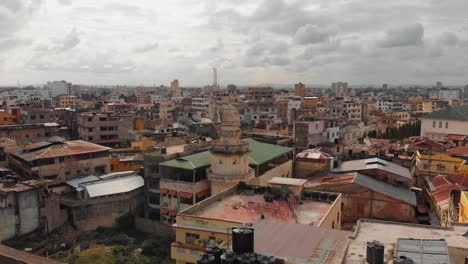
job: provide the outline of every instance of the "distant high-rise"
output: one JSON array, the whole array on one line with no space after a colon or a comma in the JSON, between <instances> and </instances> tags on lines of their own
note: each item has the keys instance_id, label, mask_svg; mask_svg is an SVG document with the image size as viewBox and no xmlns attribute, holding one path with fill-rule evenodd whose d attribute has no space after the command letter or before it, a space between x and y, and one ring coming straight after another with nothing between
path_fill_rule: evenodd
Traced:
<instances>
[{"instance_id":1,"label":"distant high-rise","mask_svg":"<svg viewBox=\"0 0 468 264\"><path fill-rule=\"evenodd\" d=\"M388 84L383 84L382 87L383 89L387 89L388 88Z\"/></svg>"},{"instance_id":2,"label":"distant high-rise","mask_svg":"<svg viewBox=\"0 0 468 264\"><path fill-rule=\"evenodd\" d=\"M441 89L442 87L442 82L438 81L437 83L436 81L436 87L437 89Z\"/></svg>"},{"instance_id":3,"label":"distant high-rise","mask_svg":"<svg viewBox=\"0 0 468 264\"><path fill-rule=\"evenodd\" d=\"M467 84L464 88L464 98L466 102L468 99L468 86Z\"/></svg>"},{"instance_id":4,"label":"distant high-rise","mask_svg":"<svg viewBox=\"0 0 468 264\"><path fill-rule=\"evenodd\" d=\"M61 80L63 81L59 81L47 82L47 88L49 91L49 96L50 98L55 97L59 95L74 95L74 92L72 88L72 84L68 82Z\"/></svg>"},{"instance_id":5,"label":"distant high-rise","mask_svg":"<svg viewBox=\"0 0 468 264\"><path fill-rule=\"evenodd\" d=\"M229 84L228 86L227 84L227 88L228 94L232 95L236 95L238 93L237 86L233 84Z\"/></svg>"},{"instance_id":6,"label":"distant high-rise","mask_svg":"<svg viewBox=\"0 0 468 264\"><path fill-rule=\"evenodd\" d=\"M213 86L212 88L214 93L218 93L219 91L219 86L217 78L217 69L215 68L213 68Z\"/></svg>"},{"instance_id":7,"label":"distant high-rise","mask_svg":"<svg viewBox=\"0 0 468 264\"><path fill-rule=\"evenodd\" d=\"M305 85L303 83L299 82L300 83L295 84L295 95L298 96L304 97L306 96L306 92Z\"/></svg>"},{"instance_id":8,"label":"distant high-rise","mask_svg":"<svg viewBox=\"0 0 468 264\"><path fill-rule=\"evenodd\" d=\"M171 82L171 89L174 95L180 95L180 90L179 81L180 80L176 79L172 81Z\"/></svg>"},{"instance_id":9,"label":"distant high-rise","mask_svg":"<svg viewBox=\"0 0 468 264\"><path fill-rule=\"evenodd\" d=\"M348 84L347 82L343 82L339 81L341 82L333 83L332 84L331 88L334 93L335 91L336 96L344 96L348 95Z\"/></svg>"}]
</instances>

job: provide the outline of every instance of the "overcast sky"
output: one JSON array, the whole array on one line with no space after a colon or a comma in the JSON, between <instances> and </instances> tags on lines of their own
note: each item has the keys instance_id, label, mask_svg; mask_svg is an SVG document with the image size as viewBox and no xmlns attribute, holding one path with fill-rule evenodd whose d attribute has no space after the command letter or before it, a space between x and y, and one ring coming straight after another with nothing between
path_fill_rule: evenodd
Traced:
<instances>
[{"instance_id":1,"label":"overcast sky","mask_svg":"<svg viewBox=\"0 0 468 264\"><path fill-rule=\"evenodd\" d=\"M204 85L212 82L212 67L217 67L219 82L223 85L233 83L242 85L255 84L289 84L301 81L311 86L344 79L351 84L432 84L439 80L446 84L468 84L468 0L302 0L131 0L0 0L0 85L17 84L39 84L47 81L64 79L74 83L93 84L169 84L171 79L179 79L182 85Z\"/></svg>"}]
</instances>

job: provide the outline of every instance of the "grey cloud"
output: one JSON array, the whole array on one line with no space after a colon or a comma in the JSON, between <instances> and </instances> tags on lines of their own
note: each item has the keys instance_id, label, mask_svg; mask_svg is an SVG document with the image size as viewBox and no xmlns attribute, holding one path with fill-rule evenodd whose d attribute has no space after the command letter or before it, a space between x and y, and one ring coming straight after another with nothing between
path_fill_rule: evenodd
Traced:
<instances>
[{"instance_id":1,"label":"grey cloud","mask_svg":"<svg viewBox=\"0 0 468 264\"><path fill-rule=\"evenodd\" d=\"M420 23L389 30L386 33L386 37L379 44L379 46L387 48L395 47L414 46L418 46L423 44L424 28Z\"/></svg>"},{"instance_id":2,"label":"grey cloud","mask_svg":"<svg viewBox=\"0 0 468 264\"><path fill-rule=\"evenodd\" d=\"M68 6L72 4L72 0L58 0L59 3L65 6Z\"/></svg>"},{"instance_id":3,"label":"grey cloud","mask_svg":"<svg viewBox=\"0 0 468 264\"><path fill-rule=\"evenodd\" d=\"M157 49L159 46L160 45L156 42L152 43L148 43L142 46L135 48L135 52L142 53L151 51Z\"/></svg>"},{"instance_id":4,"label":"grey cloud","mask_svg":"<svg viewBox=\"0 0 468 264\"><path fill-rule=\"evenodd\" d=\"M26 26L28 22L32 19L41 6L44 0L36 0L32 1L22 0L2 0L0 3L0 38L11 38L20 30Z\"/></svg>"},{"instance_id":5,"label":"grey cloud","mask_svg":"<svg viewBox=\"0 0 468 264\"><path fill-rule=\"evenodd\" d=\"M12 39L8 39L0 40L0 51L5 51L17 48L21 46L24 46L32 44L32 40L31 39L27 39L11 38Z\"/></svg>"},{"instance_id":6,"label":"grey cloud","mask_svg":"<svg viewBox=\"0 0 468 264\"><path fill-rule=\"evenodd\" d=\"M63 41L62 46L60 49L60 50L64 51L72 49L77 46L80 42L79 34L76 28L73 28L65 37Z\"/></svg>"},{"instance_id":7,"label":"grey cloud","mask_svg":"<svg viewBox=\"0 0 468 264\"><path fill-rule=\"evenodd\" d=\"M144 10L139 7L131 5L115 3L113 3L105 6L105 9L109 11L112 11L117 12L123 15L132 16L143 16L144 14Z\"/></svg>"},{"instance_id":8,"label":"grey cloud","mask_svg":"<svg viewBox=\"0 0 468 264\"><path fill-rule=\"evenodd\" d=\"M439 43L446 46L454 46L458 44L460 40L459 40L458 36L451 32L445 32L441 34L438 39Z\"/></svg>"},{"instance_id":9,"label":"grey cloud","mask_svg":"<svg viewBox=\"0 0 468 264\"><path fill-rule=\"evenodd\" d=\"M332 30L322 28L315 25L308 24L299 28L296 32L294 37L294 41L299 44L313 44L328 41L333 34Z\"/></svg>"}]
</instances>

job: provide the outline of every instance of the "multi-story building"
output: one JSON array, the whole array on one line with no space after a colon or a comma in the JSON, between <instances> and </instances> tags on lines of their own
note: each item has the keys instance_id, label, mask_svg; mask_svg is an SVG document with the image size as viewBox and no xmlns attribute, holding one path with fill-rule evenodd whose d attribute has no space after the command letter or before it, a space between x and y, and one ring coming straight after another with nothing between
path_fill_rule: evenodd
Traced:
<instances>
[{"instance_id":1,"label":"multi-story building","mask_svg":"<svg viewBox=\"0 0 468 264\"><path fill-rule=\"evenodd\" d=\"M420 151L418 150L413 161L411 165L411 172L415 177L416 185L420 187L422 186L424 181L424 177L428 176L441 175L458 174L460 168L464 162L464 159L457 157L452 156L447 153L434 153L431 151Z\"/></svg>"},{"instance_id":2,"label":"multi-story building","mask_svg":"<svg viewBox=\"0 0 468 264\"><path fill-rule=\"evenodd\" d=\"M438 99L441 101L449 102L453 100L459 100L461 97L461 91L458 89L440 89L438 93Z\"/></svg>"},{"instance_id":3,"label":"multi-story building","mask_svg":"<svg viewBox=\"0 0 468 264\"><path fill-rule=\"evenodd\" d=\"M61 95L74 95L73 93L72 84L63 80L61 81L57 81L47 82L46 86L49 94L48 93L50 99L51 98Z\"/></svg>"},{"instance_id":4,"label":"multi-story building","mask_svg":"<svg viewBox=\"0 0 468 264\"><path fill-rule=\"evenodd\" d=\"M191 107L193 112L198 113L199 113L204 117L208 116L209 106L210 102L209 98L203 97L195 97L193 98L192 99L192 103Z\"/></svg>"},{"instance_id":5,"label":"multi-story building","mask_svg":"<svg viewBox=\"0 0 468 264\"><path fill-rule=\"evenodd\" d=\"M68 95L63 95L59 96L59 102L58 107L60 108L64 108L75 109L76 107L77 102L77 98L76 96Z\"/></svg>"},{"instance_id":6,"label":"multi-story building","mask_svg":"<svg viewBox=\"0 0 468 264\"><path fill-rule=\"evenodd\" d=\"M174 120L174 117L173 112L175 108L175 104L174 101L170 100L165 100L160 103L160 113L159 115L161 120Z\"/></svg>"},{"instance_id":7,"label":"multi-story building","mask_svg":"<svg viewBox=\"0 0 468 264\"><path fill-rule=\"evenodd\" d=\"M392 99L379 99L376 104L376 108L379 110L384 111L401 111L402 109L402 102L398 100Z\"/></svg>"},{"instance_id":8,"label":"multi-story building","mask_svg":"<svg viewBox=\"0 0 468 264\"><path fill-rule=\"evenodd\" d=\"M245 91L246 100L251 101L258 101L262 100L269 101L273 99L273 88L271 87L250 87Z\"/></svg>"},{"instance_id":9,"label":"multi-story building","mask_svg":"<svg viewBox=\"0 0 468 264\"><path fill-rule=\"evenodd\" d=\"M306 89L304 84L300 82L296 84L295 85L295 94L296 96L305 97L306 95Z\"/></svg>"},{"instance_id":10,"label":"multi-story building","mask_svg":"<svg viewBox=\"0 0 468 264\"><path fill-rule=\"evenodd\" d=\"M417 102L417 107L416 111L421 112L430 113L434 111L436 109L437 105L437 101L435 100L420 100L418 101Z\"/></svg>"},{"instance_id":11,"label":"multi-story building","mask_svg":"<svg viewBox=\"0 0 468 264\"><path fill-rule=\"evenodd\" d=\"M288 122L288 104L289 100L287 99L280 99L275 102L276 110L277 111L276 114L277 118L281 120L283 123L287 124Z\"/></svg>"},{"instance_id":12,"label":"multi-story building","mask_svg":"<svg viewBox=\"0 0 468 264\"><path fill-rule=\"evenodd\" d=\"M290 100L288 101L287 110L287 118L288 124L293 124L296 119L297 119L299 114L298 113L301 108L302 104L302 101L298 100Z\"/></svg>"},{"instance_id":13,"label":"multi-story building","mask_svg":"<svg viewBox=\"0 0 468 264\"><path fill-rule=\"evenodd\" d=\"M128 133L133 127L133 116L129 115L125 115L94 113L82 113L77 115L77 122L79 139L84 140L98 144L112 144L121 142L123 140L128 138Z\"/></svg>"},{"instance_id":14,"label":"multi-story building","mask_svg":"<svg viewBox=\"0 0 468 264\"><path fill-rule=\"evenodd\" d=\"M336 83L332 83L331 88L331 89L335 94L336 96L340 96L340 97L349 95L348 94L348 84L349 83L340 81Z\"/></svg>"},{"instance_id":15,"label":"multi-story building","mask_svg":"<svg viewBox=\"0 0 468 264\"><path fill-rule=\"evenodd\" d=\"M21 118L22 118L21 109L20 107L9 107L4 111L0 111L0 125L12 125L20 123L22 121Z\"/></svg>"},{"instance_id":16,"label":"multi-story building","mask_svg":"<svg viewBox=\"0 0 468 264\"><path fill-rule=\"evenodd\" d=\"M68 137L69 132L67 128L61 126L57 123L40 123L38 124L28 124L8 125L0 126L0 137L6 137L15 140L17 145L20 146L24 145L28 143L32 143L44 140L54 136Z\"/></svg>"},{"instance_id":17,"label":"multi-story building","mask_svg":"<svg viewBox=\"0 0 468 264\"><path fill-rule=\"evenodd\" d=\"M350 232L339 230L341 226L341 207L342 201L341 194L324 192L305 191L303 187L307 180L276 177L269 181L267 189L252 185L236 185L179 212L176 217L177 224L173 226L175 230L175 242L171 244L171 256L178 264L195 263L200 256L204 254L204 248L211 243L226 245L232 244L230 228L250 223L254 229L254 246L256 253L272 255L287 263L341 263L346 247L346 240ZM300 253L295 249L299 247L304 248ZM329 242L333 247L328 246Z\"/></svg>"},{"instance_id":18,"label":"multi-story building","mask_svg":"<svg viewBox=\"0 0 468 264\"><path fill-rule=\"evenodd\" d=\"M441 110L432 113L421 117L421 136L425 136L438 141L445 141L449 135L468 135L468 105L462 105L458 106L450 106Z\"/></svg>"},{"instance_id":19,"label":"multi-story building","mask_svg":"<svg viewBox=\"0 0 468 264\"><path fill-rule=\"evenodd\" d=\"M295 121L293 128L294 141L296 149L301 150L305 150L314 147L323 142L323 133L325 129L325 120L312 120L308 121Z\"/></svg>"},{"instance_id":20,"label":"multi-story building","mask_svg":"<svg viewBox=\"0 0 468 264\"><path fill-rule=\"evenodd\" d=\"M11 169L21 175L27 177L48 179L60 183L70 180L78 176L94 174L100 175L109 172L109 148L81 140L67 141L62 138L54 137L48 140L29 144L12 153L8 153L8 164Z\"/></svg>"},{"instance_id":21,"label":"multi-story building","mask_svg":"<svg viewBox=\"0 0 468 264\"><path fill-rule=\"evenodd\" d=\"M175 79L176 80L171 81L171 89L174 96L178 96L180 95L180 91L179 80Z\"/></svg>"}]
</instances>

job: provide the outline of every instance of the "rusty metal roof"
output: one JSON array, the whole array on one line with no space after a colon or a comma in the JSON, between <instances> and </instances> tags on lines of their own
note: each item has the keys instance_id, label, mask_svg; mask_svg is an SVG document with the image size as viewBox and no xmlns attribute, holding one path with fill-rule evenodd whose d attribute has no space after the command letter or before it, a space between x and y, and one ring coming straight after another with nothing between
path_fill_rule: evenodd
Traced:
<instances>
[{"instance_id":1,"label":"rusty metal roof","mask_svg":"<svg viewBox=\"0 0 468 264\"><path fill-rule=\"evenodd\" d=\"M29 161L67 156L83 154L100 152L110 150L110 148L102 146L88 142L80 140L73 140L75 141L55 142L51 142L43 141L38 143L34 143L32 147L28 145L16 152L14 155L24 160Z\"/></svg>"}]
</instances>

